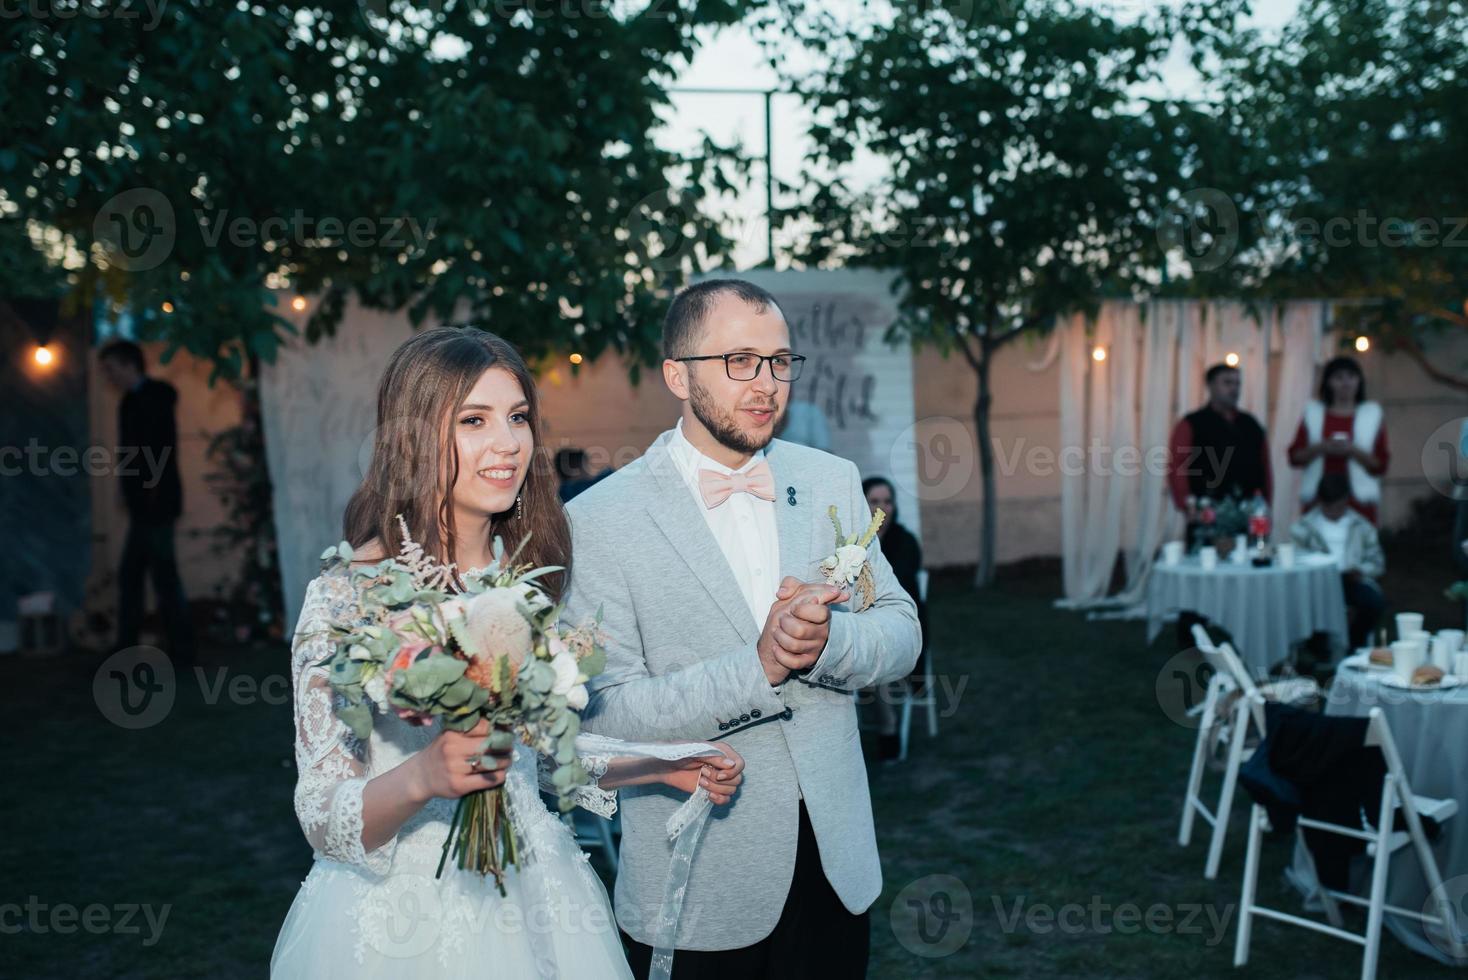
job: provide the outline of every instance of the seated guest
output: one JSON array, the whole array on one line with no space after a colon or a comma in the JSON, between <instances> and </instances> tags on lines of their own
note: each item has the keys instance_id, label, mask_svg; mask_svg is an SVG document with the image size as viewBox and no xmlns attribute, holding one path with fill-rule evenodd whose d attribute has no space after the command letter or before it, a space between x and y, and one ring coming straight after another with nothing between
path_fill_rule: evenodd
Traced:
<instances>
[{"instance_id":1,"label":"seated guest","mask_svg":"<svg viewBox=\"0 0 1468 980\"><path fill-rule=\"evenodd\" d=\"M923 566L921 547L916 537L898 522L894 488L890 481L882 477L871 477L862 482L863 491L870 508L884 512L886 517L878 531L879 547L892 568L896 580L916 604L922 636L922 645L919 657L907 682L909 686L922 684L926 663L928 629L926 605L920 594L918 575ZM901 696L902 691L900 682L877 696L881 728L881 755L884 760L895 760L899 753L899 741L896 729L896 716L891 695Z\"/></svg>"},{"instance_id":2,"label":"seated guest","mask_svg":"<svg viewBox=\"0 0 1468 980\"><path fill-rule=\"evenodd\" d=\"M1370 521L1350 506L1350 484L1344 474L1326 474L1321 478L1318 490L1318 506L1305 514L1291 528L1291 538L1300 549L1333 555L1342 570L1343 585L1350 623L1350 641L1353 647L1366 646L1385 608L1382 593L1376 580L1384 571L1384 557L1376 529Z\"/></svg>"}]
</instances>

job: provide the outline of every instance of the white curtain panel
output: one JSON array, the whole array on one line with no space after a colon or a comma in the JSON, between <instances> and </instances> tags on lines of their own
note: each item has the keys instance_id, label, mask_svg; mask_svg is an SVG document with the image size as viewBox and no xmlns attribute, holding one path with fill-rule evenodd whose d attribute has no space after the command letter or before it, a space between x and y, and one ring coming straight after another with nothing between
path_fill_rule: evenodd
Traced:
<instances>
[{"instance_id":1,"label":"white curtain panel","mask_svg":"<svg viewBox=\"0 0 1468 980\"><path fill-rule=\"evenodd\" d=\"M1288 465L1287 452L1303 415L1305 406L1314 393L1316 368L1320 363L1326 323L1330 322L1331 310L1326 302L1295 302L1285 306L1280 319L1282 342L1278 387L1275 402L1276 410L1269 428L1271 455L1274 478L1274 492L1271 504L1276 540L1282 540L1299 513L1298 489L1301 472Z\"/></svg>"}]
</instances>

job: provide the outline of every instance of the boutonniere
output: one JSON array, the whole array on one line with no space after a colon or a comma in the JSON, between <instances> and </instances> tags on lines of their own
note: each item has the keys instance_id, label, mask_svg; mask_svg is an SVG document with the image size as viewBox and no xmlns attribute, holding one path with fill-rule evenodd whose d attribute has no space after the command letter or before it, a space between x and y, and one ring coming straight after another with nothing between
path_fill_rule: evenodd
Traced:
<instances>
[{"instance_id":1,"label":"boutonniere","mask_svg":"<svg viewBox=\"0 0 1468 980\"><path fill-rule=\"evenodd\" d=\"M827 511L835 530L836 552L822 560L820 566L827 584L840 587L855 585L858 598L856 612L860 612L874 604L876 587L868 555L870 546L885 518L885 513L880 510L874 511L871 521L863 534L844 535L836 507L832 505Z\"/></svg>"}]
</instances>

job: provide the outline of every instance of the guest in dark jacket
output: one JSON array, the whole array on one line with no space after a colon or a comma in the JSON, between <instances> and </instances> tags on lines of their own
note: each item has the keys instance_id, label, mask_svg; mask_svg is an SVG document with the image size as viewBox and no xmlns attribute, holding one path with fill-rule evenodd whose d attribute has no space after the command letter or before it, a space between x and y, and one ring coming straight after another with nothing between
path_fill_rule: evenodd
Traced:
<instances>
[{"instance_id":1,"label":"guest in dark jacket","mask_svg":"<svg viewBox=\"0 0 1468 980\"><path fill-rule=\"evenodd\" d=\"M887 515L878 533L880 547L898 582L916 604L922 636L922 645L919 657L906 683L910 689L923 685L928 645L928 625L926 604L920 593L918 574L923 568L921 545L913 534L899 523L894 488L885 477L869 477L862 482L863 491L869 506ZM896 759L899 748L896 730L896 715L889 697L879 691L877 699L881 723L881 746L883 759Z\"/></svg>"},{"instance_id":2,"label":"guest in dark jacket","mask_svg":"<svg viewBox=\"0 0 1468 980\"><path fill-rule=\"evenodd\" d=\"M182 512L182 493L177 461L176 389L168 383L147 377L142 349L129 341L119 340L107 344L98 355L103 375L123 393L119 406L117 472L130 521L119 570L118 650L136 646L145 609L144 576L150 574L172 657L185 664L193 660L194 646L188 610L177 565L174 540L175 525Z\"/></svg>"}]
</instances>

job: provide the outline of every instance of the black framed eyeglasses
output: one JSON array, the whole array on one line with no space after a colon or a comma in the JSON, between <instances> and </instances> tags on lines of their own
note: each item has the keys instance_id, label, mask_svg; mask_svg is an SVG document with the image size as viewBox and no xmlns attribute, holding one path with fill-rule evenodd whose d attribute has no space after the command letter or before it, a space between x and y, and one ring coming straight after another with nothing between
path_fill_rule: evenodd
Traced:
<instances>
[{"instance_id":1,"label":"black framed eyeglasses","mask_svg":"<svg viewBox=\"0 0 1468 980\"><path fill-rule=\"evenodd\" d=\"M736 381L748 381L756 379L767 360L770 364L772 376L778 381L791 382L799 379L806 356L797 354L781 354L765 356L747 352L735 352L726 354L682 357L673 359L682 362L720 360L724 362L728 379Z\"/></svg>"}]
</instances>

